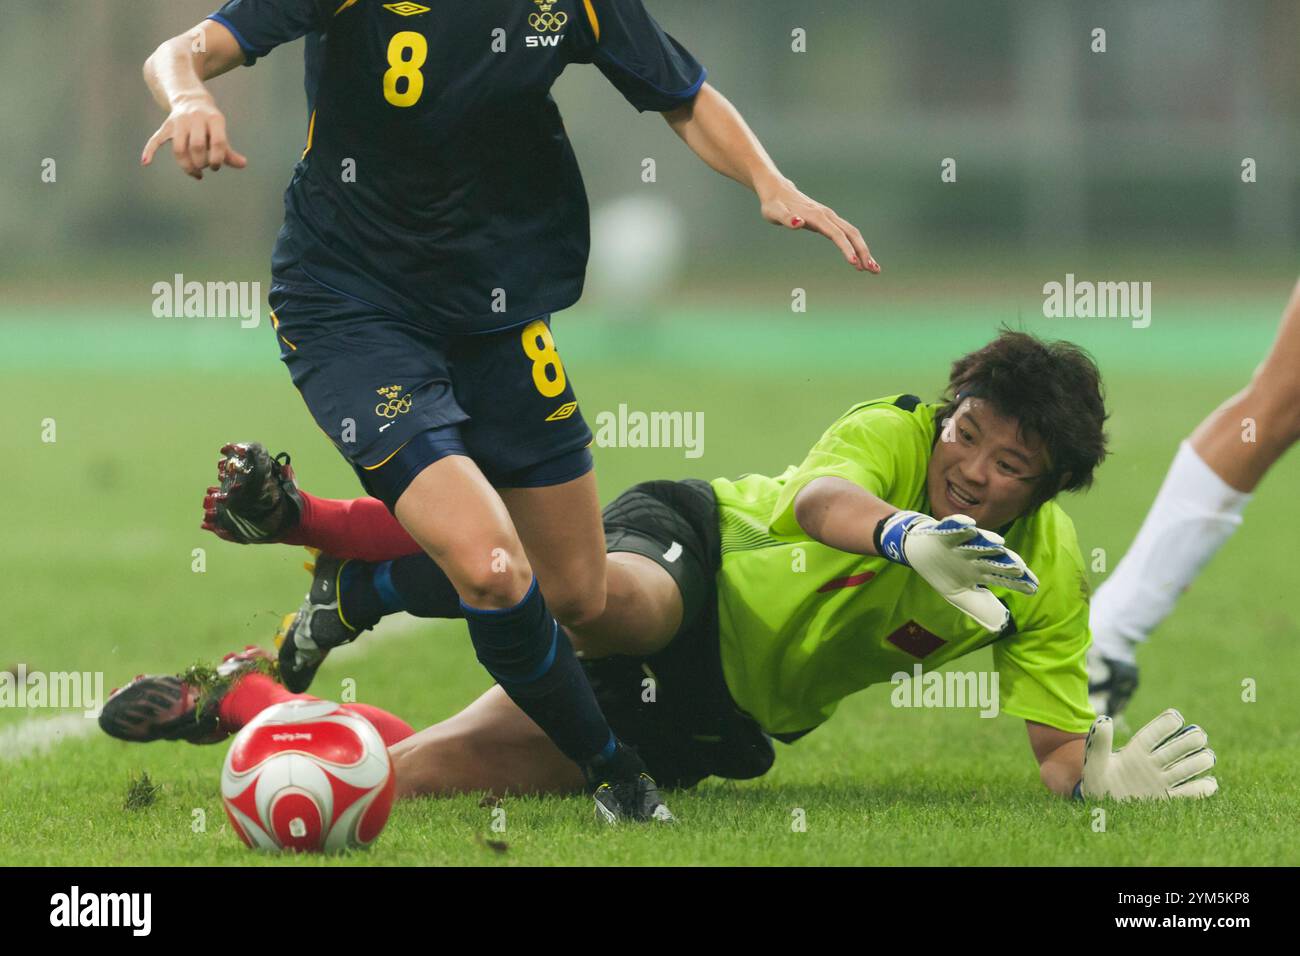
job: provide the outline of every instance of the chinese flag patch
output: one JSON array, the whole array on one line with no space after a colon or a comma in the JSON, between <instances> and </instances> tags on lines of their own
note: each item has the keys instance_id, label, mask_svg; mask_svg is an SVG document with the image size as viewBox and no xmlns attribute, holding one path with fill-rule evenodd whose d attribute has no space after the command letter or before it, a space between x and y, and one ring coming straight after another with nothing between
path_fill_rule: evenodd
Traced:
<instances>
[{"instance_id":1,"label":"chinese flag patch","mask_svg":"<svg viewBox=\"0 0 1300 956\"><path fill-rule=\"evenodd\" d=\"M907 623L888 636L887 640L898 648L919 659L923 659L945 644L945 640L930 632L913 621Z\"/></svg>"}]
</instances>

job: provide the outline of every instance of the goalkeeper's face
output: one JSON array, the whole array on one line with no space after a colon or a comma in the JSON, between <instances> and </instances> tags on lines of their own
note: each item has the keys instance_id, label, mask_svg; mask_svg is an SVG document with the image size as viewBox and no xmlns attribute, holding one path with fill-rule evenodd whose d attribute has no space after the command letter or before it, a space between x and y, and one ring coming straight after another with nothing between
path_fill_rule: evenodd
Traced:
<instances>
[{"instance_id":1,"label":"goalkeeper's face","mask_svg":"<svg viewBox=\"0 0 1300 956\"><path fill-rule=\"evenodd\" d=\"M965 398L951 417L943 423L928 466L927 489L934 517L940 519L955 514L966 514L980 526L993 531L1028 511L1040 479L1047 470L1047 456L1042 443L1031 437L1022 435L1017 420L998 414L989 403L976 398Z\"/></svg>"}]
</instances>

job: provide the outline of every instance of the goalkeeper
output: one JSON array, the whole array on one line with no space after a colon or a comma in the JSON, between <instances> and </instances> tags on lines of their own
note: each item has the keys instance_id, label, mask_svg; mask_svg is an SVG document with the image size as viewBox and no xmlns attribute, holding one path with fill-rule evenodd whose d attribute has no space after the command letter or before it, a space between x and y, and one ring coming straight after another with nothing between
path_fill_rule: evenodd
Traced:
<instances>
[{"instance_id":1,"label":"goalkeeper","mask_svg":"<svg viewBox=\"0 0 1300 956\"><path fill-rule=\"evenodd\" d=\"M990 644L999 678L1000 710L1024 719L1043 783L1060 796L1134 798L1205 797L1217 791L1205 732L1168 709L1112 754L1109 718L1094 719L1087 697L1088 588L1072 522L1054 500L1061 492L1085 489L1106 453L1100 374L1086 352L1007 330L988 345L954 362L945 399L933 405L906 394L861 403L833 423L801 464L776 477L647 482L622 493L604 512L609 562L623 563L634 586L610 594L606 613L574 643L615 733L636 747L660 785L690 786L709 775L743 779L763 775L776 758L772 740L791 743L829 719L842 698L919 664L929 670ZM378 502L322 500L297 489L290 469L256 445L233 445L219 465L222 487L209 489L205 527L230 540L300 543L322 548L310 594L285 628L279 663L312 674L326 653L397 610L428 617L459 617L458 599L450 583ZM401 794L580 792L583 775L496 685L452 718L392 743ZM144 678L110 698L100 722L113 735L136 740L221 736L287 693L264 678L247 684L228 677L199 694L174 678ZM170 680L171 710L156 683Z\"/></svg>"}]
</instances>

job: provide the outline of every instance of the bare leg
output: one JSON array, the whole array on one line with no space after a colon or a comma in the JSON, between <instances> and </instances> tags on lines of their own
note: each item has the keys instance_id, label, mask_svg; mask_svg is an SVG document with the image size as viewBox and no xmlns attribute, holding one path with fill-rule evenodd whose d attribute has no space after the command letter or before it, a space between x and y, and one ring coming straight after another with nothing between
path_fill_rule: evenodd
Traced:
<instances>
[{"instance_id":1,"label":"bare leg","mask_svg":"<svg viewBox=\"0 0 1300 956\"><path fill-rule=\"evenodd\" d=\"M499 493L534 568L551 611L561 623L571 628L596 620L605 611L606 597L605 540L594 471L572 481L557 485L535 488L501 489Z\"/></svg>"},{"instance_id":2,"label":"bare leg","mask_svg":"<svg viewBox=\"0 0 1300 956\"><path fill-rule=\"evenodd\" d=\"M1300 284L1296 284L1273 346L1245 389L1232 397L1202 422L1191 437L1192 447L1203 461L1230 486L1241 492L1252 491L1275 461L1300 438Z\"/></svg>"},{"instance_id":3,"label":"bare leg","mask_svg":"<svg viewBox=\"0 0 1300 956\"><path fill-rule=\"evenodd\" d=\"M399 521L442 570L460 597L476 654L522 711L538 724L565 755L593 768L621 753L573 649L545 604L547 594L533 585L534 575L503 501L469 458L451 455L424 468L397 501L395 512ZM580 538L562 542L557 552L583 547Z\"/></svg>"},{"instance_id":4,"label":"bare leg","mask_svg":"<svg viewBox=\"0 0 1300 956\"><path fill-rule=\"evenodd\" d=\"M465 710L390 747L397 773L398 797L427 795L437 796L484 791L495 794L576 794L583 789L582 773L497 685L488 690ZM640 555L617 553L609 554L609 600L598 622L573 632L575 647L593 658L613 653L648 654L666 647L680 624L683 604L676 584L662 567Z\"/></svg>"},{"instance_id":5,"label":"bare leg","mask_svg":"<svg viewBox=\"0 0 1300 956\"><path fill-rule=\"evenodd\" d=\"M680 594L671 577L656 563L636 554L605 554L603 529L594 472L570 482L544 488L502 489L499 493L522 543L523 562L507 536L495 543L517 571L534 570L553 615L568 628L576 648L595 658L613 653L648 654L663 648L679 628L683 609ZM373 499L355 499L368 507L354 511L367 516L367 523L347 524L351 511L337 508L330 544L338 556L351 557L363 552L377 522L381 524L387 512L375 513L384 506ZM403 513L418 524L446 519L455 540L466 541L467 527L479 519L458 510L453 514L409 502ZM405 535L409 541L381 559L398 558L420 547L391 516L392 528L383 528L385 539L400 543ZM479 494L496 494L478 479L469 479ZM469 559L481 562L483 554L492 551L479 544ZM459 591L473 568L461 574L462 584L449 574ZM500 515L489 508L488 520L499 525ZM306 537L302 542L319 547L323 542ZM441 492L419 498L421 502Z\"/></svg>"},{"instance_id":6,"label":"bare leg","mask_svg":"<svg viewBox=\"0 0 1300 956\"><path fill-rule=\"evenodd\" d=\"M681 624L682 597L674 580L660 565L640 555L624 553L603 554L604 538L592 475L550 488L505 490L503 495L545 595L580 624L569 626L576 649L588 656L653 653L667 645ZM494 794L562 794L582 792L583 774L497 685L460 713L396 744L390 751L397 769L397 796L438 796L485 791ZM598 591L600 610L589 618L594 601L585 602L584 587ZM595 556L589 544L594 529L602 550Z\"/></svg>"},{"instance_id":7,"label":"bare leg","mask_svg":"<svg viewBox=\"0 0 1300 956\"><path fill-rule=\"evenodd\" d=\"M1275 461L1300 438L1300 288L1297 284L1284 313L1275 343L1247 386L1206 418L1179 450L1155 500L1127 553L1093 597L1090 615L1093 643L1089 666L1097 694L1093 705L1116 716L1124 707L1136 681L1135 649L1174 609L1176 601L1239 526L1251 493Z\"/></svg>"},{"instance_id":8,"label":"bare leg","mask_svg":"<svg viewBox=\"0 0 1300 956\"><path fill-rule=\"evenodd\" d=\"M681 625L682 597L672 577L655 562L640 555L625 553L604 554L605 540L593 473L574 481L550 487L505 490L501 492L549 604L558 620L568 628L576 648L589 658L615 654L649 654L664 648Z\"/></svg>"},{"instance_id":9,"label":"bare leg","mask_svg":"<svg viewBox=\"0 0 1300 956\"><path fill-rule=\"evenodd\" d=\"M399 742L389 749L397 772L397 797L440 796L485 791L499 796L507 794L566 794L583 792L583 776L576 764L566 758L534 722L521 711L499 686L494 686L458 714Z\"/></svg>"},{"instance_id":10,"label":"bare leg","mask_svg":"<svg viewBox=\"0 0 1300 956\"><path fill-rule=\"evenodd\" d=\"M446 456L423 470L396 502L395 517L445 573L464 602L474 607L492 609L509 607L521 601L532 581L533 573L504 503L473 462L464 456ZM456 501L456 508L445 507L446 501Z\"/></svg>"},{"instance_id":11,"label":"bare leg","mask_svg":"<svg viewBox=\"0 0 1300 956\"><path fill-rule=\"evenodd\" d=\"M641 554L616 552L607 555L607 610L598 621L573 633L585 654L594 658L614 654L650 656L666 647L680 628L683 615L682 596L677 584L663 567Z\"/></svg>"},{"instance_id":12,"label":"bare leg","mask_svg":"<svg viewBox=\"0 0 1300 956\"><path fill-rule=\"evenodd\" d=\"M398 797L487 791L497 795L575 793L582 791L583 777L576 764L566 758L537 725L514 704L498 684L457 715L417 733L389 749L398 773ZM598 657L613 654L651 654L667 645L681 624L682 600L676 584L663 568L644 556L626 553L609 554L609 600L599 620L574 632L574 645L587 656Z\"/></svg>"}]
</instances>

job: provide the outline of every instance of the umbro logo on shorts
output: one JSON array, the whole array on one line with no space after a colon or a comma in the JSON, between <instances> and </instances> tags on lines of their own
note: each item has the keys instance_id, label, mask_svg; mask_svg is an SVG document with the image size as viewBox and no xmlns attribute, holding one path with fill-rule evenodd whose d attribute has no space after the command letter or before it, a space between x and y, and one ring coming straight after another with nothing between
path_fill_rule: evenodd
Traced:
<instances>
[{"instance_id":1,"label":"umbro logo on shorts","mask_svg":"<svg viewBox=\"0 0 1300 956\"><path fill-rule=\"evenodd\" d=\"M563 420L571 417L576 410L578 405L577 401L571 401L563 404L553 411L544 421L554 421Z\"/></svg>"}]
</instances>

